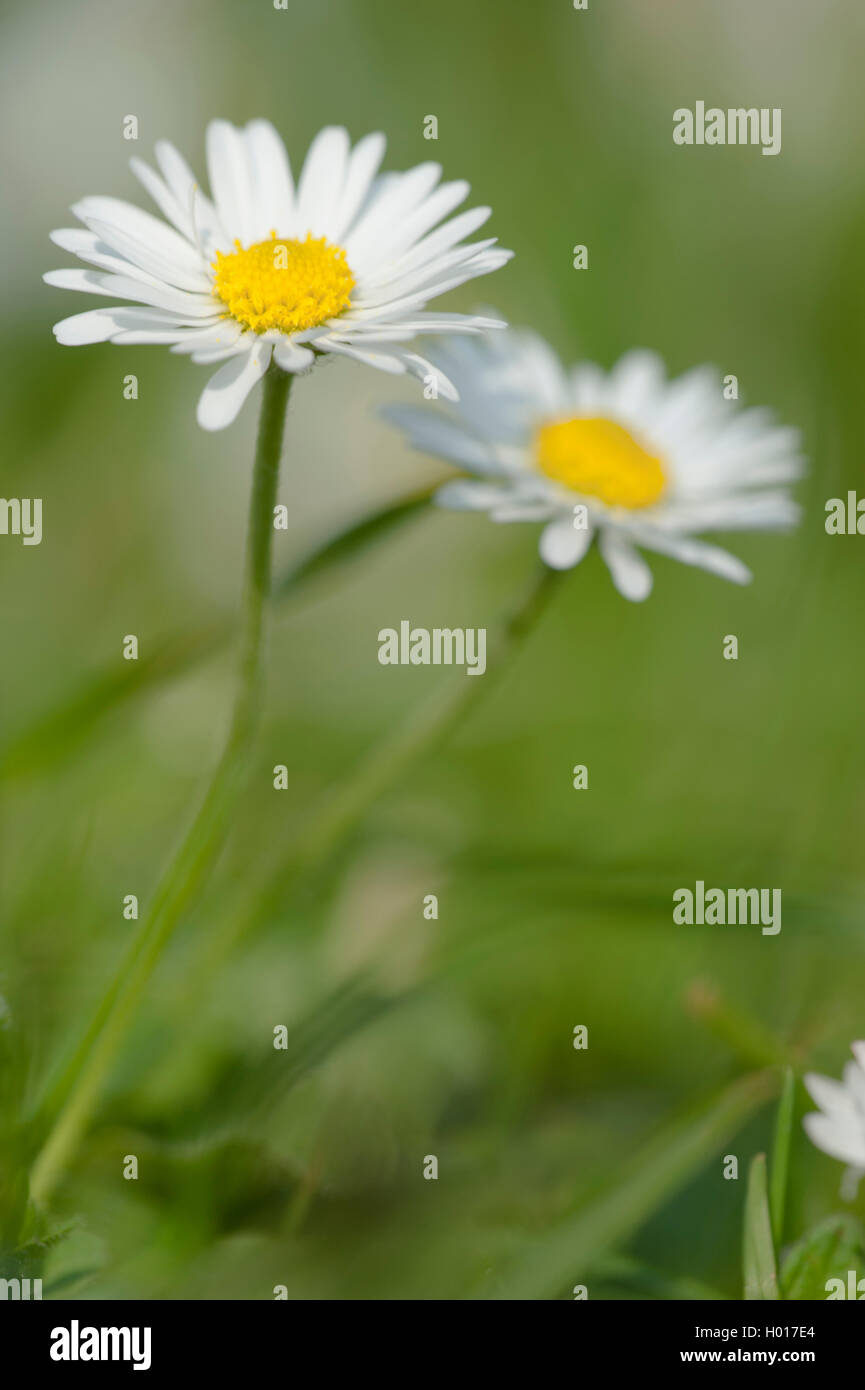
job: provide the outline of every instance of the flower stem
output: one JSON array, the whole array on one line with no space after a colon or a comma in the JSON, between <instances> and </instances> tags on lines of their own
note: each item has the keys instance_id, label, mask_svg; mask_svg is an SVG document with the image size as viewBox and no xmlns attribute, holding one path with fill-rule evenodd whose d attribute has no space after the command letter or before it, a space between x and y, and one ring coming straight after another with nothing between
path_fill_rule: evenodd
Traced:
<instances>
[{"instance_id":1,"label":"flower stem","mask_svg":"<svg viewBox=\"0 0 865 1390\"><path fill-rule=\"evenodd\" d=\"M142 995L181 917L211 867L223 841L234 796L245 770L245 756L254 732L262 679L265 608L270 593L273 517L284 426L292 377L274 367L265 375L249 513L238 688L226 744L195 819L159 885L149 912L70 1062L40 1109L41 1116L58 1115L30 1173L32 1200L43 1203L51 1195L87 1125L118 1048L132 1022Z\"/></svg>"}]
</instances>

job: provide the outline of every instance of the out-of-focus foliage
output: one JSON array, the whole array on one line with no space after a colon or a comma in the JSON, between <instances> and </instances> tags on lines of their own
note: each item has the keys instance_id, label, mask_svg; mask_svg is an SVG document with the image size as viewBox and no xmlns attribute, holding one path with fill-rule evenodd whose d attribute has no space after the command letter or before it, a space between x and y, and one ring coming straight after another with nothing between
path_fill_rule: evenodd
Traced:
<instances>
[{"instance_id":1,"label":"out-of-focus foliage","mask_svg":"<svg viewBox=\"0 0 865 1390\"><path fill-rule=\"evenodd\" d=\"M824 500L863 487L861 383L865 373L862 15L849 3L629 0L576 12L566 0L443 0L433 8L390 0L290 1L287 11L216 0L122 6L88 0L75 7L14 5L4 16L0 138L16 197L4 200L3 495L44 498L42 546L0 537L3 745L27 753L2 791L2 981L21 1051L2 1089L1 1157L17 1168L10 1126L19 1081L33 1103L89 1017L135 926L121 916L125 894L147 902L217 754L233 687L230 650L218 639L236 615L255 407L218 437L197 430L193 407L206 372L156 347L57 347L50 324L88 306L39 283L40 271L67 261L46 237L85 192L144 199L125 163L168 135L201 171L207 118L272 118L298 159L322 124L387 131L391 168L434 158L495 210L489 226L518 256L479 289L513 323L532 323L565 355L610 363L635 344L660 350L674 373L707 360L738 376L742 397L801 427L812 464L797 535L725 537L756 573L745 591L658 557L650 602L626 605L594 554L568 578L510 670L447 743L386 793L339 855L274 902L236 951L218 959L213 944L255 901L284 846L286 860L314 805L441 682L466 680L460 672L378 665L377 631L398 624L495 627L535 567L536 529L431 511L349 558L335 583L283 608L271 635L267 703L252 776L225 854L163 963L44 1233L46 1290L86 1297L270 1298L275 1284L306 1298L568 1297L583 1282L593 1297L741 1297L743 1199L749 1159L772 1144L772 1108L762 1101L718 1111L775 1054L838 1075L851 1038L865 1034L865 804L862 727L865 541L824 534ZM417 398L417 387L342 362L316 371L294 391L281 491L292 525L276 539L281 574L342 525L441 476L441 464L409 454L376 412L387 400ZM783 152L674 147L672 110L694 102L783 107ZM672 890L695 882L783 888L782 932L672 925ZM804 1141L798 1101L784 1236L793 1241L836 1208L841 1167ZM113 699L126 633L157 668L133 700ZM4 1168L0 1204L14 1213L21 1187ZM569 1231L584 1240L585 1266L568 1266ZM122 118L139 115L139 144L122 140ZM167 647L180 634L196 648L194 663ZM589 766L589 790L572 790L573 764ZM288 765L290 790L273 791L271 768ZM725 634L739 636L739 661L721 659ZM739 1155L739 1181L722 1179L724 1155ZM574 244L589 246L589 270L572 269ZM139 376L139 400L123 399L124 374ZM438 1181L422 1179L425 1155L439 1158ZM423 140L426 115L438 115L438 142ZM422 917L428 893L439 895L439 920ZM122 1178L127 1154L139 1157L138 1181ZM478 286L443 306L472 309ZM285 1024L290 1046L274 1052L273 1027ZM788 1262L781 1287L806 1287ZM35 749L25 734L49 715Z\"/></svg>"}]
</instances>

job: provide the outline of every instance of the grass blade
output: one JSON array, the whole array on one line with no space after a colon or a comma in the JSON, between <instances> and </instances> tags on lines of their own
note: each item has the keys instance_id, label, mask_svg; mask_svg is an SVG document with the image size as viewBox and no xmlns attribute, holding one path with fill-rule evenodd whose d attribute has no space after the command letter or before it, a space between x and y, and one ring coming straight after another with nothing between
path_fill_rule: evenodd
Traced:
<instances>
[{"instance_id":1,"label":"grass blade","mask_svg":"<svg viewBox=\"0 0 865 1390\"><path fill-rule=\"evenodd\" d=\"M782 1091L778 1105L770 1175L769 1200L772 1232L776 1248L780 1248L782 1241L794 1110L795 1090L795 1081L792 1069L788 1067L785 1071Z\"/></svg>"},{"instance_id":2,"label":"grass blade","mask_svg":"<svg viewBox=\"0 0 865 1390\"><path fill-rule=\"evenodd\" d=\"M748 1301L763 1300L775 1300L779 1298L777 1273L767 1190L767 1167L765 1154L757 1154L750 1165L746 1197L743 1246L744 1288L744 1299Z\"/></svg>"},{"instance_id":3,"label":"grass blade","mask_svg":"<svg viewBox=\"0 0 865 1390\"><path fill-rule=\"evenodd\" d=\"M669 1196L707 1162L771 1095L773 1080L770 1073L760 1072L736 1081L709 1104L667 1125L657 1137L623 1165L619 1174L596 1202L568 1218L538 1239L525 1257L503 1277L495 1289L481 1288L475 1297L516 1300L557 1298L568 1285L580 1282L600 1257L609 1254L630 1237Z\"/></svg>"}]
</instances>

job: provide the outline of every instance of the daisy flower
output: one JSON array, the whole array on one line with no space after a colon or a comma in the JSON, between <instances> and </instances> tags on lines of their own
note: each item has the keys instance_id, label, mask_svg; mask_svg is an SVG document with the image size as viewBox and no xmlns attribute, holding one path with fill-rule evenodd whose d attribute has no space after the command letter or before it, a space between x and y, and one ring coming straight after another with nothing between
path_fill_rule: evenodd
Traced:
<instances>
[{"instance_id":1,"label":"daisy flower","mask_svg":"<svg viewBox=\"0 0 865 1390\"><path fill-rule=\"evenodd\" d=\"M481 339L445 343L435 360L459 388L459 405L451 410L395 405L386 412L417 449L449 460L477 476L445 483L435 498L444 507L487 512L495 522L541 521L540 554L549 567L568 570L582 560L594 537L618 590L629 600L644 600L651 590L652 574L639 549L659 552L742 584L752 577L743 562L724 550L693 537L701 531L787 528L795 523L799 512L786 487L802 470L797 431L777 426L766 410L740 410L724 397L721 377L711 368L699 368L669 382L660 358L648 351L631 351L608 373L590 363L566 369L544 341L532 333L511 331Z\"/></svg>"},{"instance_id":2,"label":"daisy flower","mask_svg":"<svg viewBox=\"0 0 865 1390\"><path fill-rule=\"evenodd\" d=\"M51 285L128 302L67 317L53 328L59 343L162 343L200 363L221 364L203 392L198 409L199 424L210 431L229 425L271 362L289 374L304 370L321 354L343 355L385 371L428 377L433 367L405 345L418 333L471 332L504 325L486 318L425 311L426 304L449 289L501 267L513 253L495 247L495 238L464 244L491 214L485 206L450 216L470 192L465 181L441 183L441 166L430 161L400 174L378 174L386 145L382 134L369 134L352 148L346 130L328 126L315 137L295 184L284 144L271 124L257 119L242 129L216 119L207 128L206 150L211 196L205 196L181 154L166 140L155 145L157 171L136 157L130 165L165 220L115 197L87 196L71 208L84 227L54 231L51 240L92 268L54 270L43 277ZM437 389L453 397L453 387L439 372Z\"/></svg>"},{"instance_id":3,"label":"daisy flower","mask_svg":"<svg viewBox=\"0 0 865 1390\"><path fill-rule=\"evenodd\" d=\"M851 1046L855 1061L847 1062L841 1082L815 1073L807 1073L804 1078L806 1088L820 1110L803 1116L803 1125L810 1140L826 1154L848 1164L842 1189L845 1196L855 1196L855 1189L865 1170L865 1041L856 1041Z\"/></svg>"}]
</instances>

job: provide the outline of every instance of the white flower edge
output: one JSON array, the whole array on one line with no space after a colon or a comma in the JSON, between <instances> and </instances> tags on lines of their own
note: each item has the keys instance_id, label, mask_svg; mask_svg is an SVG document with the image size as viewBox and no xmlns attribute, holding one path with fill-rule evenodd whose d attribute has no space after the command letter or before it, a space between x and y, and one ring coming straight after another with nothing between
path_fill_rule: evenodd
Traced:
<instances>
[{"instance_id":1,"label":"white flower edge","mask_svg":"<svg viewBox=\"0 0 865 1390\"><path fill-rule=\"evenodd\" d=\"M428 379L435 369L426 358L401 346L420 333L475 333L504 326L498 319L424 310L431 298L503 266L513 253L497 247L495 238L463 244L491 215L487 206L451 215L470 191L466 181L441 182L442 166L428 161L404 173L379 174L386 143L382 133L367 135L353 147L344 127L326 127L313 139L296 184L283 141L269 121L255 120L241 129L216 119L206 129L206 155L212 197L206 197L182 155L166 140L155 145L156 169L133 157L130 166L166 220L115 197L88 196L71 208L84 227L55 230L50 238L89 267L49 271L43 278L51 285L128 302L70 316L53 326L57 341L70 346L102 342L164 344L202 364L222 363L201 396L197 419L206 430L221 429L233 421L250 391L272 362L287 372L304 372L319 354L342 355L383 371ZM273 230L282 238L323 237L345 249L356 284L347 310L317 327L294 333L244 331L212 292L214 255L267 239ZM438 391L455 399L455 388L443 373L437 373Z\"/></svg>"},{"instance_id":2,"label":"white flower edge","mask_svg":"<svg viewBox=\"0 0 865 1390\"><path fill-rule=\"evenodd\" d=\"M803 1126L809 1138L820 1150L860 1171L865 1171L865 1040L851 1043L854 1060L846 1063L842 1080L838 1081L817 1073L808 1073L803 1077L806 1088L819 1109L803 1116Z\"/></svg>"},{"instance_id":3,"label":"white flower edge","mask_svg":"<svg viewBox=\"0 0 865 1390\"><path fill-rule=\"evenodd\" d=\"M653 550L740 584L750 582L750 571L737 557L694 536L697 532L790 529L801 515L787 488L804 470L798 430L776 424L771 412L724 400L721 374L712 367L699 367L671 382L657 353L639 349L626 353L609 373L589 362L567 369L544 340L528 330L510 330L478 340L444 340L431 353L437 367L456 383L460 399L450 408L394 405L384 411L417 450L448 460L471 475L445 484L435 496L440 507L486 512L494 522L543 522L539 551L548 566L567 570L580 562L595 539L618 591L633 602L645 599L652 589L652 574L639 549ZM534 431L544 422L576 416L602 416L615 420L664 460L669 473L668 488L658 504L636 510L609 507L593 496L576 494L543 474L535 465L530 446ZM588 525L582 530L574 525L574 507L584 506Z\"/></svg>"}]
</instances>

